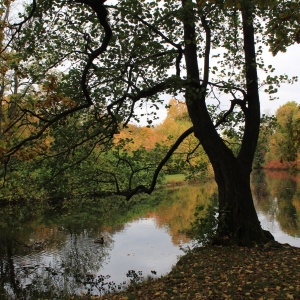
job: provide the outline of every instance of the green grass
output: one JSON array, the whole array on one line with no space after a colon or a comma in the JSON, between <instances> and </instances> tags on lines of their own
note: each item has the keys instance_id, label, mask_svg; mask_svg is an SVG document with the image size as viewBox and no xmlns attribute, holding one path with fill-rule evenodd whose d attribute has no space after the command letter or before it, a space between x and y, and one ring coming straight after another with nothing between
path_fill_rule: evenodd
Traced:
<instances>
[{"instance_id":1,"label":"green grass","mask_svg":"<svg viewBox=\"0 0 300 300\"><path fill-rule=\"evenodd\" d=\"M177 182L181 182L185 181L185 175L183 174L174 174L170 175L166 175L166 183Z\"/></svg>"}]
</instances>

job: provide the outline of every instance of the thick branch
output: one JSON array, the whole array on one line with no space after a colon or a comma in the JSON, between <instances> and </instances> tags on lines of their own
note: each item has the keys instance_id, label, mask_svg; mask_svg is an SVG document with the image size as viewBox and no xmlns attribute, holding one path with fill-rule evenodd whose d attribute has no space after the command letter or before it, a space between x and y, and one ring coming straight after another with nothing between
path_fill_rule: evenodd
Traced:
<instances>
[{"instance_id":1,"label":"thick branch","mask_svg":"<svg viewBox=\"0 0 300 300\"><path fill-rule=\"evenodd\" d=\"M254 4L250 1L244 1L242 8L242 17L244 40L245 65L246 79L246 87L247 95L246 100L248 104L248 112L245 116L245 129L242 144L238 158L245 168L251 170L253 160L256 148L259 133L260 119L260 105L258 89L258 79L256 62L255 39L255 34L253 22L254 15L253 17Z\"/></svg>"},{"instance_id":2,"label":"thick branch","mask_svg":"<svg viewBox=\"0 0 300 300\"><path fill-rule=\"evenodd\" d=\"M199 84L200 80L199 73L198 61L196 41L196 30L195 25L194 14L193 10L191 6L193 1L187 0L182 0L182 7L186 10L183 23L184 25L184 30L185 52L184 51L185 56L187 75L188 79L192 80L194 85L200 87Z\"/></svg>"},{"instance_id":3,"label":"thick branch","mask_svg":"<svg viewBox=\"0 0 300 300\"><path fill-rule=\"evenodd\" d=\"M204 66L203 87L205 90L208 83L209 77L210 56L211 40L211 32L210 28L209 23L206 19L205 16L202 16L201 19L202 25L204 29L206 34L205 40L205 47Z\"/></svg>"},{"instance_id":4,"label":"thick branch","mask_svg":"<svg viewBox=\"0 0 300 300\"><path fill-rule=\"evenodd\" d=\"M99 56L106 51L112 36L112 31L107 19L108 12L104 5L100 1L92 0L75 0L76 2L88 5L96 14L98 18L99 24L103 27L105 34L101 46L91 52L88 59L82 75L81 84L82 90L85 96L88 103L92 106L92 100L90 94L88 90L88 81L87 77L90 69L93 65L93 61Z\"/></svg>"}]
</instances>

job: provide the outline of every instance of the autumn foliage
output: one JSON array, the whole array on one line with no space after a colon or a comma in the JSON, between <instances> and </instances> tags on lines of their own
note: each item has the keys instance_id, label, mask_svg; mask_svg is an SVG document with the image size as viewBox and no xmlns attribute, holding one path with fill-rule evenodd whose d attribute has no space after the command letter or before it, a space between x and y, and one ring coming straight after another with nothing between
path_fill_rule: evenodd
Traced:
<instances>
[{"instance_id":1,"label":"autumn foliage","mask_svg":"<svg viewBox=\"0 0 300 300\"><path fill-rule=\"evenodd\" d=\"M267 140L268 147L268 151L265 156L266 162L264 167L270 169L300 169L300 105L293 101L292 102L288 102L277 110L276 115L277 122L275 130L270 134Z\"/></svg>"}]
</instances>

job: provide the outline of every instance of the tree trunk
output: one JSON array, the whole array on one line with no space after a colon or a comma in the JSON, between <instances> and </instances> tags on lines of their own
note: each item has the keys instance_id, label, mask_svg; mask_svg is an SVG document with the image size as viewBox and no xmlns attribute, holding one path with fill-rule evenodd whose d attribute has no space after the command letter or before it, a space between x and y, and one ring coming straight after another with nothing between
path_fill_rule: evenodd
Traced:
<instances>
[{"instance_id":1,"label":"tree trunk","mask_svg":"<svg viewBox=\"0 0 300 300\"><path fill-rule=\"evenodd\" d=\"M226 159L222 158L222 168L215 168L215 177L218 185L219 207L219 221L217 234L215 243L233 243L241 245L250 245L254 243L264 243L274 239L272 235L262 229L254 205L250 185L250 170L244 169L238 162L236 158L230 162Z\"/></svg>"},{"instance_id":2,"label":"tree trunk","mask_svg":"<svg viewBox=\"0 0 300 300\"><path fill-rule=\"evenodd\" d=\"M219 208L219 224L215 243L220 244L229 244L250 245L254 243L264 243L274 239L272 235L261 228L254 205L250 185L250 179L251 169L248 165L234 156L230 149L225 145L212 126L207 125L204 131L204 125L205 119L209 117L207 112L203 109L198 111L198 115L202 116L194 123L195 129L195 135L201 142L204 149L209 157L213 167L218 188Z\"/></svg>"}]
</instances>

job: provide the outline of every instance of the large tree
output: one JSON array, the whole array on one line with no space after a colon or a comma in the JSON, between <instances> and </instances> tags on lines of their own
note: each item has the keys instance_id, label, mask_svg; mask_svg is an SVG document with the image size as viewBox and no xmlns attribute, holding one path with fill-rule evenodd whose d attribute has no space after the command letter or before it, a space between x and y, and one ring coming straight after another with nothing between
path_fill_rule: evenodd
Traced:
<instances>
[{"instance_id":1,"label":"large tree","mask_svg":"<svg viewBox=\"0 0 300 300\"><path fill-rule=\"evenodd\" d=\"M192 127L184 132L166 154L153 173L153 180L149 187L143 185L129 186L128 190L121 190L116 182L116 193L129 197L139 192L152 193L158 174L168 159L186 137L193 133L199 141L207 154L213 167L219 195L219 224L217 240L221 242L232 242L244 244L269 241L273 237L262 229L254 207L250 186L250 174L259 133L260 119L259 85L269 85L268 92L273 93L278 79L268 76L265 82L259 82L257 74L258 67L270 73L273 67L264 68L261 57L263 44L272 43L274 53L299 39L298 25L287 23L281 13L291 14L297 23L299 18L297 1L286 1L286 6L277 6L278 1L230 0L204 1L183 0L147 1L130 0L118 1L80 0L33 0L19 20L7 22L4 31L6 44L2 48L2 53L13 53L9 67L18 79L18 89L6 97L14 110L9 122L1 124L3 173L5 177L19 158L17 153L29 148L42 158L58 159L62 156L64 164L72 153L79 164L96 149L106 151L120 127L140 118L136 109L145 105L160 109L162 94L184 95ZM235 125L240 133L240 146L237 156L232 152L222 133L227 128ZM76 149L84 145L86 150L78 153ZM284 30L289 30L288 39L284 40L285 35ZM282 25L276 28L274 17ZM115 177L106 170L105 175ZM281 48L275 47L279 40ZM150 125L153 120L148 116Z\"/></svg>"}]
</instances>

